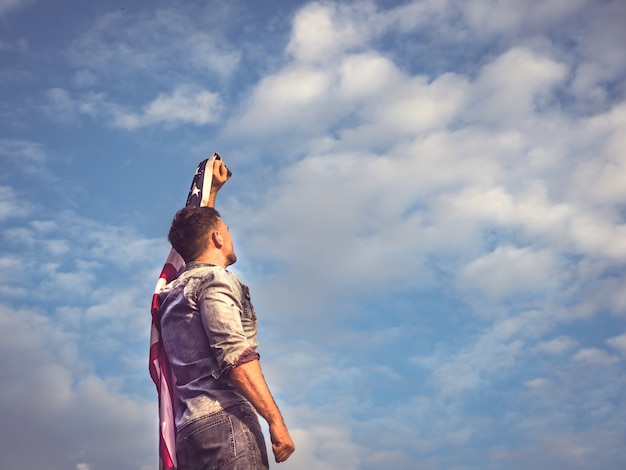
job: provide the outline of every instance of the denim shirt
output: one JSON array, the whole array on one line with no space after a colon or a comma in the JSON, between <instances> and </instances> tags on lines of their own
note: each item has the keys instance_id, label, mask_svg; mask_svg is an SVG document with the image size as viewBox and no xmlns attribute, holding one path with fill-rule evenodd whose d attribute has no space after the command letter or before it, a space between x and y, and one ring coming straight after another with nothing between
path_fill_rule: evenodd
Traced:
<instances>
[{"instance_id":1,"label":"denim shirt","mask_svg":"<svg viewBox=\"0 0 626 470\"><path fill-rule=\"evenodd\" d=\"M185 268L182 273L159 293L161 320L161 335L167 357L175 377L178 400L176 407L176 425L179 430L188 424L211 413L247 400L235 389L228 376L233 367L259 358L257 351L257 317L251 302L249 290L233 273L221 267L205 263L191 262Z\"/></svg>"}]
</instances>

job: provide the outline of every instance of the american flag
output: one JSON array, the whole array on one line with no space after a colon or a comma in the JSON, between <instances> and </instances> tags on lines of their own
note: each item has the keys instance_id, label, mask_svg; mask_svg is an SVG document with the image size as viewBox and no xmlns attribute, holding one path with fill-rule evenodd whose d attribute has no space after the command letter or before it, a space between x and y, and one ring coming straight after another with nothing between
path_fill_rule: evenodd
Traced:
<instances>
[{"instance_id":1,"label":"american flag","mask_svg":"<svg viewBox=\"0 0 626 470\"><path fill-rule=\"evenodd\" d=\"M152 320L149 359L149 370L156 387L159 398L159 469L171 469L176 468L176 447L175 406L177 399L175 386L176 382L167 360L161 338L159 303L158 294L165 285L175 279L178 273L185 263L180 255L172 247L155 287L151 310ZM212 180L214 160L222 158L215 152L212 157L201 162L197 167L185 206L206 206L208 202Z\"/></svg>"}]
</instances>

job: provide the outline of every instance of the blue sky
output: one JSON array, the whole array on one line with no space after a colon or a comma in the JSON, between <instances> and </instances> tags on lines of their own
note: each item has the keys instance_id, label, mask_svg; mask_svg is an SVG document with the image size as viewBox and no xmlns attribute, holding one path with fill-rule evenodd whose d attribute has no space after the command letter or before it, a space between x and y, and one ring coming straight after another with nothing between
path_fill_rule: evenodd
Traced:
<instances>
[{"instance_id":1,"label":"blue sky","mask_svg":"<svg viewBox=\"0 0 626 470\"><path fill-rule=\"evenodd\" d=\"M197 162L219 150L235 175L218 197L217 206L232 230L239 259L233 270L250 286L260 319L261 363L298 448L282 469L622 469L626 460L626 367L626 223L626 32L626 3L619 0L439 0L360 2L76 1L0 0L0 353L1 455L4 469L156 469L156 393L147 371L150 295L168 249L166 234L172 216L183 204Z\"/></svg>"}]
</instances>

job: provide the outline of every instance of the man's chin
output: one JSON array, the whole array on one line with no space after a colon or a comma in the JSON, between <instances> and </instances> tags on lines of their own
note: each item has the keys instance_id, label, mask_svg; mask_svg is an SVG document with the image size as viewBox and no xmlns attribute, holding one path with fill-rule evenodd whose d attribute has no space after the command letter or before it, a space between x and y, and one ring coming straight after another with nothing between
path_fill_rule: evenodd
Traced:
<instances>
[{"instance_id":1,"label":"man's chin","mask_svg":"<svg viewBox=\"0 0 626 470\"><path fill-rule=\"evenodd\" d=\"M236 255L229 256L227 260L228 262L227 266L230 266L236 263L237 259Z\"/></svg>"}]
</instances>

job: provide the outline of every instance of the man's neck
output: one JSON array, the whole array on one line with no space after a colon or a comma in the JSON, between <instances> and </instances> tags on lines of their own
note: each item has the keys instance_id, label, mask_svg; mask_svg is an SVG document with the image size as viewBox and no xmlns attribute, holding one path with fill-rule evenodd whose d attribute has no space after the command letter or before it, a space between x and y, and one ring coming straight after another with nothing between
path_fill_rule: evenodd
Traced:
<instances>
[{"instance_id":1,"label":"man's neck","mask_svg":"<svg viewBox=\"0 0 626 470\"><path fill-rule=\"evenodd\" d=\"M225 257L221 252L213 251L207 251L193 261L203 263L213 264L225 268L227 267L227 261Z\"/></svg>"}]
</instances>

